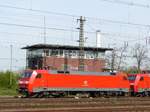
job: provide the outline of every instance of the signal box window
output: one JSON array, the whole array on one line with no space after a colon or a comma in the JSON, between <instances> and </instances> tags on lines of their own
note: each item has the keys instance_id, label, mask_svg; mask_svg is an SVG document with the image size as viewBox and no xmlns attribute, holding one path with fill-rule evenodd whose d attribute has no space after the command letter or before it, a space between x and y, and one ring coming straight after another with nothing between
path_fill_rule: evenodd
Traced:
<instances>
[{"instance_id":1,"label":"signal box window","mask_svg":"<svg viewBox=\"0 0 150 112\"><path fill-rule=\"evenodd\" d=\"M41 78L43 76L41 74L37 74L36 78Z\"/></svg>"}]
</instances>

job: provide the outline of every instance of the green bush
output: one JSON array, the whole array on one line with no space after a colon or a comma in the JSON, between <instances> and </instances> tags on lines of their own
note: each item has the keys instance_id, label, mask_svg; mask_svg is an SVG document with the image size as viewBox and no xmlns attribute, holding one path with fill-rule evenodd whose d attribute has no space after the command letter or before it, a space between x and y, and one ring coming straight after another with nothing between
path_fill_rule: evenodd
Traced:
<instances>
[{"instance_id":1,"label":"green bush","mask_svg":"<svg viewBox=\"0 0 150 112\"><path fill-rule=\"evenodd\" d=\"M3 92L5 94L8 95L12 93L15 94L18 84L18 82L19 74L12 72L7 71L5 72L0 72L0 94L1 96Z\"/></svg>"}]
</instances>

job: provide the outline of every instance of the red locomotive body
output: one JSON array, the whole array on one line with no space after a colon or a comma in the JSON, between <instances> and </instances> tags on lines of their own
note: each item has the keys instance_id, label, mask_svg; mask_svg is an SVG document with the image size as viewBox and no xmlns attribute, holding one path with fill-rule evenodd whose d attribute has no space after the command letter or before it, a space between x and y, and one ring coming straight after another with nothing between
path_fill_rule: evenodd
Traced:
<instances>
[{"instance_id":1,"label":"red locomotive body","mask_svg":"<svg viewBox=\"0 0 150 112\"><path fill-rule=\"evenodd\" d=\"M39 70L35 70L31 72L24 72L23 79L22 77L19 81L19 91L22 93L27 93L28 95L39 94L47 94L52 95L56 94L58 95L67 93L71 94L84 93L82 92L86 93L95 95L95 94L99 95L106 94L124 95L129 92L130 86L129 82L124 74L119 73L113 74L106 72L101 73L97 72L78 72L72 71L64 73L63 71L55 71Z\"/></svg>"}]
</instances>

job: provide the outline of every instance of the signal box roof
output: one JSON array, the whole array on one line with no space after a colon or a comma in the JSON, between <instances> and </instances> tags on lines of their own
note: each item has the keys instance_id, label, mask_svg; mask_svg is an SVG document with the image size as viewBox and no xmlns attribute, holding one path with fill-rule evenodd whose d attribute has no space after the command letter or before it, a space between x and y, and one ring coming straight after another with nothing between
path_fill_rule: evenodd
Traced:
<instances>
[{"instance_id":1,"label":"signal box roof","mask_svg":"<svg viewBox=\"0 0 150 112\"><path fill-rule=\"evenodd\" d=\"M34 45L28 46L21 48L23 49L27 49L31 50L38 49L57 49L72 50L80 50L79 46L75 46L65 45L61 45L47 44L36 44ZM106 51L110 51L114 49L110 48L107 48L93 47L84 47L84 50L87 51L101 51L105 52Z\"/></svg>"}]
</instances>

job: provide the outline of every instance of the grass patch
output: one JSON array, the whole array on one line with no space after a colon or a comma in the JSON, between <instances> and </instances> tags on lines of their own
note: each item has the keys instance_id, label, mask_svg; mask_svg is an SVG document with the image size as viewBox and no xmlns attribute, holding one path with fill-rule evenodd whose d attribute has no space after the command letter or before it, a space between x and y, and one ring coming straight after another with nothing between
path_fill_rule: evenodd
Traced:
<instances>
[{"instance_id":1,"label":"grass patch","mask_svg":"<svg viewBox=\"0 0 150 112\"><path fill-rule=\"evenodd\" d=\"M17 91L15 89L7 88L0 88L0 96L13 96L17 95Z\"/></svg>"}]
</instances>

